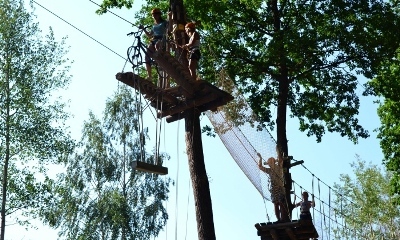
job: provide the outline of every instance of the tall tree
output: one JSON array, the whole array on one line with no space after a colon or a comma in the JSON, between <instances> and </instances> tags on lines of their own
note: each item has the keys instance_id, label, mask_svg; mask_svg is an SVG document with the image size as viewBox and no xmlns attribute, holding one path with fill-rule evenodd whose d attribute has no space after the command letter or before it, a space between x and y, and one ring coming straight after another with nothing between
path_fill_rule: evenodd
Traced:
<instances>
[{"instance_id":1,"label":"tall tree","mask_svg":"<svg viewBox=\"0 0 400 240\"><path fill-rule=\"evenodd\" d=\"M400 47L397 51L397 57L388 61L383 64L377 77L372 81L371 81L369 86L372 93L380 97L378 109L378 115L382 125L379 127L377 136L380 140L380 145L384 155L384 163L388 171L393 173L391 181L391 187L392 194L400 195L400 118L399 120L400 112L400 99L399 95L400 87Z\"/></svg>"},{"instance_id":2,"label":"tall tree","mask_svg":"<svg viewBox=\"0 0 400 240\"><path fill-rule=\"evenodd\" d=\"M336 215L344 218L346 225L338 225L339 227L334 229L335 239L400 239L400 207L395 203L398 199L390 194L390 178L392 174L386 171L381 171L377 165L368 164L357 157L357 161L351 164L354 174L354 178L347 174L340 175L340 183L334 184L334 190L338 193L334 201L337 210Z\"/></svg>"},{"instance_id":3,"label":"tall tree","mask_svg":"<svg viewBox=\"0 0 400 240\"><path fill-rule=\"evenodd\" d=\"M202 23L197 27L202 30L202 46L201 74L204 79L215 82L216 72L224 69L242 92L248 99L250 106L261 122L272 129L276 126L277 132L277 145L286 157L289 153L286 126L288 116L299 119L300 131L306 132L307 136L315 136L318 143L326 132L336 132L356 143L360 137L365 138L370 135L359 123L358 117L360 101L356 91L359 84L358 75L370 79L376 76L378 68L382 62L391 60L400 41L400 37L397 33L400 23L395 7L397 1L371 0L329 0L325 1L315 0L237 0L217 1L212 4L208 1L186 0L185 5L189 20L195 20ZM129 7L133 0L118 0L114 1L103 1L102 11L110 7ZM290 173L286 171L286 187L290 188ZM157 5L165 1L149 0L146 4ZM290 163L287 159L284 164L285 169L290 168ZM285 199L290 199L290 191L287 191ZM276 110L277 116L276 120L271 118ZM289 208L294 208L288 200Z\"/></svg>"},{"instance_id":4,"label":"tall tree","mask_svg":"<svg viewBox=\"0 0 400 240\"><path fill-rule=\"evenodd\" d=\"M65 173L59 175L59 180L52 185L57 189L55 198L48 203L48 207L43 210L42 215L47 223L52 227L61 229L60 235L64 235L66 239L139 239L144 240L156 236L165 224L168 217L163 204L168 198L170 179L166 177L138 171L133 168L134 161L140 161L160 165L169 157L165 154L147 153L143 151L148 138L147 129L141 130L139 123L140 112L134 94L126 86L122 86L112 98L107 100L103 119L99 120L90 112L89 119L84 125L80 151L68 162Z\"/></svg>"},{"instance_id":5,"label":"tall tree","mask_svg":"<svg viewBox=\"0 0 400 240\"><path fill-rule=\"evenodd\" d=\"M34 217L47 196L47 188L43 180L47 178L47 165L52 164L57 164L65 160L67 155L73 149L73 143L63 124L68 115L64 111L64 104L53 96L55 92L68 86L71 77L67 75L69 66L65 66L68 62L65 57L66 51L64 40L57 42L52 31L43 38L37 23L33 23L33 13L26 10L24 1L12 0L0 0L0 148L1 170L1 232L0 239L4 239L5 235L6 217L14 213L18 215L17 224L29 224L28 218Z\"/></svg>"}]
</instances>

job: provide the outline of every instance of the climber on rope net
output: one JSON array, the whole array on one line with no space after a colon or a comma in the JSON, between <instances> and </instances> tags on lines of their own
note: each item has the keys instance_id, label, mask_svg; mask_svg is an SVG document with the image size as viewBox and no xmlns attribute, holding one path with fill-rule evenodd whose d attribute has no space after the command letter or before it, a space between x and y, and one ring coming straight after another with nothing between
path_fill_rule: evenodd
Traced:
<instances>
[{"instance_id":1,"label":"climber on rope net","mask_svg":"<svg viewBox=\"0 0 400 240\"><path fill-rule=\"evenodd\" d=\"M169 21L162 18L162 13L160 9L158 8L154 8L151 12L154 22L151 30L147 32L146 28L142 25L139 26L139 29L143 29L144 32L151 40L147 48L147 52L153 53L157 50L162 49L162 45L163 46L166 39L167 33L170 32L168 21L169 23ZM151 61L150 57L147 53L146 56L145 60L146 66L146 68L148 80L152 80ZM169 11L168 15L168 19L170 18L171 14Z\"/></svg>"},{"instance_id":2,"label":"climber on rope net","mask_svg":"<svg viewBox=\"0 0 400 240\"><path fill-rule=\"evenodd\" d=\"M258 165L260 170L268 174L270 179L269 190L271 194L271 200L274 205L274 209L277 220L277 222L283 222L288 221L288 211L285 202L285 190L283 182L283 172L282 168L283 164L283 159L280 157L278 157L278 160L272 157L267 160L264 164L269 166L268 168L263 166L262 159L261 155L258 152L259 160Z\"/></svg>"}]
</instances>

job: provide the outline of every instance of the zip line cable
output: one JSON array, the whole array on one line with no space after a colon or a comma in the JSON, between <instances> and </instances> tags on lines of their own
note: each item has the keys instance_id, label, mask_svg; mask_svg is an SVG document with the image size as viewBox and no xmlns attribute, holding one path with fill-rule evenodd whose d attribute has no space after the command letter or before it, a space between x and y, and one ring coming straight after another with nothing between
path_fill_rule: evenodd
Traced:
<instances>
[{"instance_id":1,"label":"zip line cable","mask_svg":"<svg viewBox=\"0 0 400 240\"><path fill-rule=\"evenodd\" d=\"M127 20L116 14L112 12L107 9L106 10L106 11L125 21L129 23L133 26L135 26L133 23ZM101 8L101 5L98 4L91 0L88 0L93 3Z\"/></svg>"},{"instance_id":2,"label":"zip line cable","mask_svg":"<svg viewBox=\"0 0 400 240\"><path fill-rule=\"evenodd\" d=\"M74 28L91 39L96 42L102 46L115 54L125 60L126 60L126 57L124 57L116 52L99 41L92 37L88 34L76 27L72 24L67 21L51 11L40 4L33 0L33 3L37 4L39 6L53 15L61 20Z\"/></svg>"},{"instance_id":3,"label":"zip line cable","mask_svg":"<svg viewBox=\"0 0 400 240\"><path fill-rule=\"evenodd\" d=\"M332 189L333 192L339 195L341 195L340 193L335 190L329 185L323 181L312 172L302 163L301 166L309 172L313 177L315 176L318 180L318 181L322 183L327 187L330 189ZM350 199L346 196L341 196L346 198L345 199L345 200L353 204L356 204L353 201L349 200ZM299 160L293 160L296 162Z\"/></svg>"}]
</instances>

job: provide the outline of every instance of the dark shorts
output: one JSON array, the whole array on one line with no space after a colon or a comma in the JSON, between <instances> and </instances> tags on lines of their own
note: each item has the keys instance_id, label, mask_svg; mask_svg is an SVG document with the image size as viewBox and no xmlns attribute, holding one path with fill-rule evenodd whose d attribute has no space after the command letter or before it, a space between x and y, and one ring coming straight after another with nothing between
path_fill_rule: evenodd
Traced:
<instances>
[{"instance_id":1,"label":"dark shorts","mask_svg":"<svg viewBox=\"0 0 400 240\"><path fill-rule=\"evenodd\" d=\"M284 203L285 201L285 196L282 194L278 194L276 195L272 194L271 197L271 202L276 203Z\"/></svg>"},{"instance_id":2,"label":"dark shorts","mask_svg":"<svg viewBox=\"0 0 400 240\"><path fill-rule=\"evenodd\" d=\"M156 36L152 38L151 41L151 42L153 46L160 40L162 40L163 37L161 36Z\"/></svg>"},{"instance_id":3,"label":"dark shorts","mask_svg":"<svg viewBox=\"0 0 400 240\"><path fill-rule=\"evenodd\" d=\"M312 217L310 212L305 212L307 213L301 213L300 215L300 219L305 220L312 220Z\"/></svg>"},{"instance_id":4,"label":"dark shorts","mask_svg":"<svg viewBox=\"0 0 400 240\"><path fill-rule=\"evenodd\" d=\"M189 54L188 59L200 60L201 56L200 50L198 49L193 49L189 51Z\"/></svg>"}]
</instances>

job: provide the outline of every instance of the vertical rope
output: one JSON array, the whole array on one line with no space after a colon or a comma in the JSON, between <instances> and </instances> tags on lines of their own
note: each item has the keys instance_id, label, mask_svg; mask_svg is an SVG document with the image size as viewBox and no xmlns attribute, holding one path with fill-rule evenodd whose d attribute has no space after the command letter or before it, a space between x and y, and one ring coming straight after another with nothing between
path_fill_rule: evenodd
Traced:
<instances>
[{"instance_id":1,"label":"vertical rope","mask_svg":"<svg viewBox=\"0 0 400 240\"><path fill-rule=\"evenodd\" d=\"M292 188L294 189L293 192L294 196L293 203L291 204L295 205L296 203L296 193L295 189L296 187L294 181L292 181Z\"/></svg>"},{"instance_id":2,"label":"vertical rope","mask_svg":"<svg viewBox=\"0 0 400 240\"><path fill-rule=\"evenodd\" d=\"M346 228L346 223L344 221L343 206L343 196L340 194L339 196L341 197L340 202L340 212L342 220L342 226L345 226Z\"/></svg>"},{"instance_id":3,"label":"vertical rope","mask_svg":"<svg viewBox=\"0 0 400 240\"><path fill-rule=\"evenodd\" d=\"M314 196L314 180L315 176L316 175L312 174L312 196ZM313 216L312 217L314 226L315 224L315 208L313 208L313 212L312 214Z\"/></svg>"},{"instance_id":4,"label":"vertical rope","mask_svg":"<svg viewBox=\"0 0 400 240\"><path fill-rule=\"evenodd\" d=\"M331 232L331 188L329 185L329 198L328 202L329 212L329 217L328 232L328 240L330 240Z\"/></svg>"},{"instance_id":5,"label":"vertical rope","mask_svg":"<svg viewBox=\"0 0 400 240\"><path fill-rule=\"evenodd\" d=\"M179 174L179 133L180 121L178 121L177 136L177 164L176 181L176 196L175 215L175 240L177 240L177 234L178 216L178 198Z\"/></svg>"},{"instance_id":6,"label":"vertical rope","mask_svg":"<svg viewBox=\"0 0 400 240\"><path fill-rule=\"evenodd\" d=\"M156 159L155 164L158 165L159 165L159 152L161 141L162 123L162 121L157 118L156 119L156 150L155 156L156 154ZM163 109L163 96L161 99L161 106L160 110L162 113ZM158 97L157 99L157 106L158 104ZM158 128L159 125L159 130ZM158 134L157 132L158 130Z\"/></svg>"},{"instance_id":7,"label":"vertical rope","mask_svg":"<svg viewBox=\"0 0 400 240\"><path fill-rule=\"evenodd\" d=\"M159 137L160 136L159 131L159 119L160 118L156 117L155 130L156 128L156 134L155 139L156 137L155 146L155 154L154 152L155 158L153 164L156 165L158 165L158 157L159 159L158 153ZM157 105L158 107L159 102L158 97L156 103Z\"/></svg>"},{"instance_id":8,"label":"vertical rope","mask_svg":"<svg viewBox=\"0 0 400 240\"><path fill-rule=\"evenodd\" d=\"M189 208L190 192L191 183L190 178L188 182L189 183L188 186L188 190L187 205L186 207L187 211L186 216L185 231L185 240L187 239L188 222Z\"/></svg>"},{"instance_id":9,"label":"vertical rope","mask_svg":"<svg viewBox=\"0 0 400 240\"><path fill-rule=\"evenodd\" d=\"M321 199L320 183L320 179L318 178L317 178L318 182L318 188L319 198L321 202L319 205L320 211L320 215L321 213L323 217L326 214L324 214L322 209L323 201ZM321 218L320 224L322 235L322 239L324 239L323 222L326 222L324 221L326 220L322 221L322 219Z\"/></svg>"},{"instance_id":10,"label":"vertical rope","mask_svg":"<svg viewBox=\"0 0 400 240\"><path fill-rule=\"evenodd\" d=\"M139 94L138 90L135 90L135 99L137 115L137 120L139 136L140 146L140 161L145 162L144 143L143 120L142 98L141 94ZM137 74L139 73L139 69L137 68L136 69ZM138 87L134 89L138 89L141 87L139 86ZM135 68L132 69L135 70ZM138 83L139 84L140 86L140 83Z\"/></svg>"},{"instance_id":11,"label":"vertical rope","mask_svg":"<svg viewBox=\"0 0 400 240\"><path fill-rule=\"evenodd\" d=\"M266 199L262 196L264 204L265 210L266 212L267 222L270 222L270 219L267 208Z\"/></svg>"}]
</instances>

